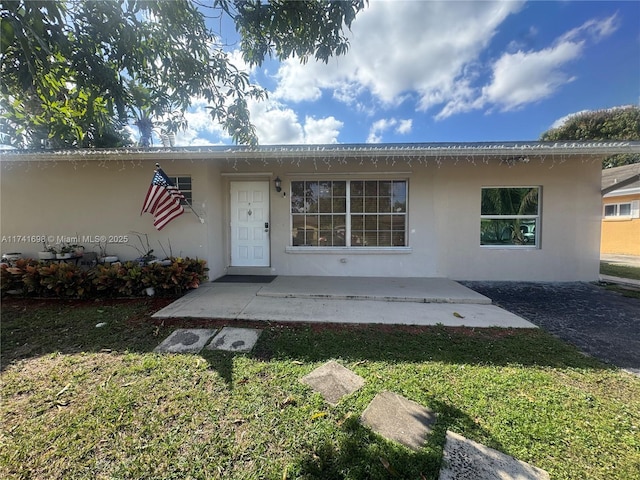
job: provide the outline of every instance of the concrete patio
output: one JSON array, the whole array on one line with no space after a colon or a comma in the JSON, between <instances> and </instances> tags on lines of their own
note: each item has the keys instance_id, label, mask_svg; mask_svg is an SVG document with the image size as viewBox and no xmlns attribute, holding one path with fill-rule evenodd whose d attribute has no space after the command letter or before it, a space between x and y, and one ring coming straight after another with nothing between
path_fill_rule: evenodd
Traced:
<instances>
[{"instance_id":1,"label":"concrete patio","mask_svg":"<svg viewBox=\"0 0 640 480\"><path fill-rule=\"evenodd\" d=\"M491 299L449 279L439 278L324 277L300 276L278 276L270 283L224 283L212 282L206 283L154 314L154 318L203 318L264 321L375 324L466 326L474 327L538 328L533 324L490 303Z\"/></svg>"}]
</instances>

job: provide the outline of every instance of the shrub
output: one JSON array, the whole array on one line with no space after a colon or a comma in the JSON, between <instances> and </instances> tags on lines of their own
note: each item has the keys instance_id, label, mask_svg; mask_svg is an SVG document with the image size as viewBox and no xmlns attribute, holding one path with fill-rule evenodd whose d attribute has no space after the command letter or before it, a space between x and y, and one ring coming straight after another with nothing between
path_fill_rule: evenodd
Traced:
<instances>
[{"instance_id":1,"label":"shrub","mask_svg":"<svg viewBox=\"0 0 640 480\"><path fill-rule=\"evenodd\" d=\"M206 271L209 270L205 267L206 261L186 258L175 258L171 265L164 267L163 273L159 287L167 292L180 293L181 290L197 288L202 281L206 278Z\"/></svg>"},{"instance_id":2,"label":"shrub","mask_svg":"<svg viewBox=\"0 0 640 480\"><path fill-rule=\"evenodd\" d=\"M80 269L74 265L62 262L63 263L53 263L46 265L41 265L38 271L40 277L39 282L42 287L52 294L59 297L76 298L82 298L89 294L91 286L87 272Z\"/></svg>"},{"instance_id":3,"label":"shrub","mask_svg":"<svg viewBox=\"0 0 640 480\"><path fill-rule=\"evenodd\" d=\"M20 292L24 295L37 296L54 296L64 298L83 298L100 296L117 297L142 296L147 287L153 287L158 294L179 295L190 289L197 288L207 277L206 273L208 269L204 260L185 258L175 258L170 265L164 266L158 263L142 266L134 262L118 263L107 265L98 265L88 270L84 270L74 264L60 263L47 263L26 259L17 260L13 265L2 265L0 272L0 288L3 295L9 292Z\"/></svg>"},{"instance_id":4,"label":"shrub","mask_svg":"<svg viewBox=\"0 0 640 480\"><path fill-rule=\"evenodd\" d=\"M97 295L103 295L112 297L123 296L133 296L139 293L141 270L139 266L131 262L127 262L123 264L118 263L103 265L99 265L90 270L91 281L94 287Z\"/></svg>"},{"instance_id":5,"label":"shrub","mask_svg":"<svg viewBox=\"0 0 640 480\"><path fill-rule=\"evenodd\" d=\"M39 281L38 262L30 259L18 259L10 265L2 263L0 267L0 290L3 295L8 292L21 291L22 293L33 292L39 289Z\"/></svg>"},{"instance_id":6,"label":"shrub","mask_svg":"<svg viewBox=\"0 0 640 480\"><path fill-rule=\"evenodd\" d=\"M115 296L119 289L118 269L116 265L106 264L108 265L98 265L89 270L89 274L94 290L94 295L98 295Z\"/></svg>"}]
</instances>

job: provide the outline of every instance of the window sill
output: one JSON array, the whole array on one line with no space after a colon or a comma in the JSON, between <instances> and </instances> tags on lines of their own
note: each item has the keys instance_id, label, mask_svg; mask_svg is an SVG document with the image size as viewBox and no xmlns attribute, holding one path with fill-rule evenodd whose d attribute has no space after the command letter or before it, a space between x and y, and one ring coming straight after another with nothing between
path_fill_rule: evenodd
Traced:
<instances>
[{"instance_id":1,"label":"window sill","mask_svg":"<svg viewBox=\"0 0 640 480\"><path fill-rule=\"evenodd\" d=\"M608 222L615 222L628 221L633 220L633 216L610 216L606 217L603 217L603 221Z\"/></svg>"},{"instance_id":2,"label":"window sill","mask_svg":"<svg viewBox=\"0 0 640 480\"><path fill-rule=\"evenodd\" d=\"M412 247L311 247L287 246L285 249L285 253L290 254L338 254L336 255L355 254L408 254L412 253Z\"/></svg>"},{"instance_id":3,"label":"window sill","mask_svg":"<svg viewBox=\"0 0 640 480\"><path fill-rule=\"evenodd\" d=\"M483 249L494 249L515 250L540 250L540 247L536 245L492 245L486 244L488 245L479 245Z\"/></svg>"}]
</instances>

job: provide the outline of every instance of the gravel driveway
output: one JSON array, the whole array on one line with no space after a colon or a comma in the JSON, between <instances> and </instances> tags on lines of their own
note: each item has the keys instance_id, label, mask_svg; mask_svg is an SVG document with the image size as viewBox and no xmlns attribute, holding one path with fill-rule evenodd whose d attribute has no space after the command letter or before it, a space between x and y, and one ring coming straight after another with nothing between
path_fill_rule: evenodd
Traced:
<instances>
[{"instance_id":1,"label":"gravel driveway","mask_svg":"<svg viewBox=\"0 0 640 480\"><path fill-rule=\"evenodd\" d=\"M618 293L590 283L528 283L506 282L459 282L466 286L492 299L494 304L526 319L558 337L574 345L586 354L634 373L640 376L640 299L625 297Z\"/></svg>"}]
</instances>

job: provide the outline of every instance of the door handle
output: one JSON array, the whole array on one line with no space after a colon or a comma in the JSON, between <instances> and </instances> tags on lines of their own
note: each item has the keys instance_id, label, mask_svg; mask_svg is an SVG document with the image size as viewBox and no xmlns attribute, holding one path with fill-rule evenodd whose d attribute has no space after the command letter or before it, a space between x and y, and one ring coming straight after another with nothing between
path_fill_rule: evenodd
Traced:
<instances>
[{"instance_id":1,"label":"door handle","mask_svg":"<svg viewBox=\"0 0 640 480\"><path fill-rule=\"evenodd\" d=\"M265 222L264 224L265 232L268 232L269 230L269 222Z\"/></svg>"}]
</instances>

